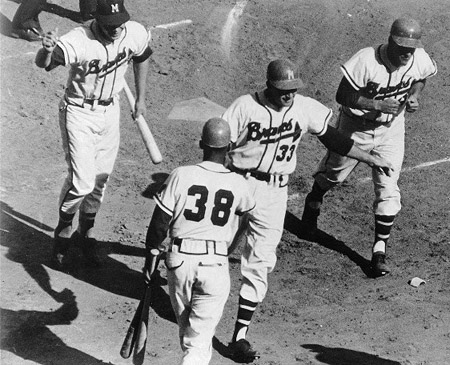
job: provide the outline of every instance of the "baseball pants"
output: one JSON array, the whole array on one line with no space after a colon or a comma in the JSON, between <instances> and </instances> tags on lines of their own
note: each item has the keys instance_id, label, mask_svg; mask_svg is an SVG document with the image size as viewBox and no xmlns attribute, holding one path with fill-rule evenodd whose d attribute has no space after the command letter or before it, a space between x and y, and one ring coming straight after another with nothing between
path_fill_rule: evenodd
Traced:
<instances>
[{"instance_id":1,"label":"baseball pants","mask_svg":"<svg viewBox=\"0 0 450 365\"><path fill-rule=\"evenodd\" d=\"M120 140L119 120L120 116L120 106L117 100L108 106L96 106L93 110L89 104L84 107L72 105L63 100L60 104L59 118L63 147L68 167L68 174L62 188L60 196L60 211L69 214L74 214L79 210L84 213L97 213L101 204L108 179L112 171L118 151Z\"/></svg>"},{"instance_id":2,"label":"baseball pants","mask_svg":"<svg viewBox=\"0 0 450 365\"><path fill-rule=\"evenodd\" d=\"M208 365L212 355L212 339L223 312L224 307L229 295L230 287L230 276L227 256L220 256L212 253L205 255L199 255L169 252L166 261L168 285L171 303L178 321L180 342L183 352L182 365ZM227 244L223 241L225 253Z\"/></svg>"},{"instance_id":3,"label":"baseball pants","mask_svg":"<svg viewBox=\"0 0 450 365\"><path fill-rule=\"evenodd\" d=\"M247 230L245 233L245 242L241 259L241 272L243 277L240 292L240 296L252 302L262 302L266 295L268 287L268 274L273 271L277 260L276 254L276 250L282 236L287 205L287 186L280 187L278 183L268 183L249 176L248 181L251 190L254 194L256 205L254 209L249 213L249 220Z\"/></svg>"},{"instance_id":4,"label":"baseball pants","mask_svg":"<svg viewBox=\"0 0 450 365\"><path fill-rule=\"evenodd\" d=\"M375 198L373 204L373 212L377 215L385 215L392 216L397 214L401 210L400 193L398 183L404 155L404 138L405 134L404 117L402 114L392 122L388 124L384 124L369 122L365 122L360 119L355 119L342 112L339 116L338 130L355 141L355 145L367 152L384 158L391 162L394 168L391 177L381 173L377 169L372 169L372 179L374 186ZM326 155L322 160L314 177L321 188L327 190L344 181L347 177L359 163L357 160L328 151Z\"/></svg>"}]
</instances>

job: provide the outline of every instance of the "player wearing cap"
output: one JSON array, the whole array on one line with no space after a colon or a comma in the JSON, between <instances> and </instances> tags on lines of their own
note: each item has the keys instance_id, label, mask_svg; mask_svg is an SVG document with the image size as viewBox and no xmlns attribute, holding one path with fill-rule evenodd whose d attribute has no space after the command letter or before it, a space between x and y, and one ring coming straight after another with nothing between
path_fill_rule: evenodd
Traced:
<instances>
[{"instance_id":1,"label":"player wearing cap","mask_svg":"<svg viewBox=\"0 0 450 365\"><path fill-rule=\"evenodd\" d=\"M179 327L179 335L183 356L181 364L203 365L209 363L212 352L212 339L230 291L230 280L228 264L228 246L233 237L238 217L254 208L255 202L243 177L225 168L224 164L230 141L230 129L228 124L220 118L212 118L204 125L200 145L203 151L203 162L196 165L180 167L172 172L155 198L156 206L148 229L146 242L147 257L144 273L147 282L150 268L152 249L163 250L162 244L169 229L171 242L166 260L168 283L171 301Z\"/></svg>"},{"instance_id":2,"label":"player wearing cap","mask_svg":"<svg viewBox=\"0 0 450 365\"><path fill-rule=\"evenodd\" d=\"M236 99L224 113L222 117L230 124L232 148L229 154L230 169L245 176L255 197L256 207L249 215L248 225L243 226L245 242L241 259L241 271L243 276L239 299L239 309L230 348L236 361L251 361L259 356L246 339L247 330L257 306L266 296L268 284L268 274L273 270L276 263L276 249L281 239L287 202L287 190L289 175L294 171L297 161L297 148L302 137L306 132L316 135L324 145L343 155L351 156L371 165L383 168L389 174L391 165L383 159L368 154L353 146L353 142L337 133L328 123L332 115L332 111L314 99L297 94L297 90L304 86L293 64L289 60L279 59L270 62L267 68L267 80L265 89L256 93L244 95Z\"/></svg>"},{"instance_id":3,"label":"player wearing cap","mask_svg":"<svg viewBox=\"0 0 450 365\"><path fill-rule=\"evenodd\" d=\"M130 20L129 14L125 8L122 0L98 0L96 18L91 23L76 28L59 38L55 31L47 33L42 41L42 47L38 52L35 59L36 65L49 71L60 65L66 66L70 68L65 94L59 105L59 117L62 139L68 167L68 175L61 191L59 209L59 221L55 231L55 239L53 257L58 266L62 265L69 248L72 242L79 244L88 263L98 266L100 261L96 251L96 241L93 235L93 228L96 215L100 208L108 179L113 169L119 146L120 135L119 120L120 116L119 93L123 89L128 64L133 61L136 90L136 102L133 113L136 117L145 113L145 97L148 60L152 52L149 46L150 35L142 25ZM79 211L79 225L72 238L72 220Z\"/></svg>"},{"instance_id":4,"label":"player wearing cap","mask_svg":"<svg viewBox=\"0 0 450 365\"><path fill-rule=\"evenodd\" d=\"M375 277L387 274L390 270L386 262L386 247L394 220L401 207L398 181L404 156L405 112L415 112L419 106L418 99L428 77L433 76L436 72L436 64L424 50L421 41L421 27L416 20L408 18L399 18L393 22L387 44L362 49L340 67L343 75L335 99L342 105L338 121L338 130L355 141L356 146L374 155L383 157L392 163L395 171L388 177L373 168L372 173L375 195L373 210L375 218L375 237L372 249L371 268ZM325 193L338 184L344 181L359 162L355 160L329 151L321 162L314 176L315 180L311 192L307 195L302 219L308 227L311 234L317 229L317 221Z\"/></svg>"}]
</instances>

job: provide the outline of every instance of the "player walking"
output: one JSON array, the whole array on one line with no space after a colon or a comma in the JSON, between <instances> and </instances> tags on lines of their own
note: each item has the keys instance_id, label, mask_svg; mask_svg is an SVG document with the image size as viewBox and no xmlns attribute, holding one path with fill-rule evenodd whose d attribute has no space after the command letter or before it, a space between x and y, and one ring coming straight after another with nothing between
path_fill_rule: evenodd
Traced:
<instances>
[{"instance_id":1,"label":"player walking","mask_svg":"<svg viewBox=\"0 0 450 365\"><path fill-rule=\"evenodd\" d=\"M415 19L401 18L393 22L388 43L375 47L364 48L358 52L341 67L343 76L335 98L342 106L339 116L338 130L353 139L358 147L374 155L390 160L395 170L389 177L372 168L372 177L375 193L373 208L375 219L375 238L372 250L372 268L374 276L381 276L391 271L386 263L386 247L394 220L401 207L398 181L404 156L405 112L415 112L418 108L418 98L425 85L426 79L437 72L436 64L424 50L421 41L421 27ZM315 179L311 192L307 195L302 219L313 233L316 229L318 217L325 193L336 185L344 181L359 162L355 160L329 151L322 160L314 177Z\"/></svg>"},{"instance_id":2,"label":"player walking","mask_svg":"<svg viewBox=\"0 0 450 365\"><path fill-rule=\"evenodd\" d=\"M65 94L59 105L59 116L63 145L68 165L68 175L61 191L59 207L59 221L55 231L54 258L57 264L62 265L64 257L68 251L72 234L72 222L75 215L79 210L79 226L72 239L81 246L84 255L89 263L98 266L100 262L96 250L96 241L92 234L95 218L102 201L109 176L112 171L119 147L119 119L120 115L119 96L125 81L125 75L129 62L133 61L137 96L133 114L137 116L145 112L146 77L148 68L148 59L152 52L148 44L150 36L143 25L133 21L129 21L130 17L123 4L123 0L99 0L95 20L87 25L76 28L58 39L55 31L46 34L42 42L43 46L37 53L35 63L40 67L49 71L60 65L69 66L70 70Z\"/></svg>"},{"instance_id":3,"label":"player walking","mask_svg":"<svg viewBox=\"0 0 450 365\"><path fill-rule=\"evenodd\" d=\"M203 162L196 165L180 167L174 170L167 179L162 189L155 197L156 206L148 229L146 242L147 258L144 272L148 281L151 259L151 250L156 248L162 250L161 245L169 229L171 242L166 261L169 291L172 305L179 325L179 333L183 356L181 364L203 365L210 362L212 351L212 339L230 291L230 280L228 264L228 245L232 239L237 225L237 215L241 215L254 208L255 203L244 178L225 168L224 164L230 141L230 129L228 124L220 118L212 118L204 125L200 145L203 150Z\"/></svg>"},{"instance_id":4,"label":"player walking","mask_svg":"<svg viewBox=\"0 0 450 365\"><path fill-rule=\"evenodd\" d=\"M278 59L269 63L267 70L267 88L263 91L245 95L235 100L222 116L231 126L232 149L229 154L231 170L245 175L256 200L256 207L249 215L249 221L245 236L246 240L241 259L241 270L243 277L240 291L238 315L230 348L236 361L250 361L259 356L246 339L247 330L257 306L265 297L268 285L267 276L274 268L276 261L276 250L282 235L285 213L287 206L287 188L289 176L295 169L297 158L297 148L302 136L306 133L315 134L324 145L340 154L351 156L370 165L382 168L389 174L391 165L382 158L368 154L353 146L353 142L337 133L335 129L328 126L332 111L314 99L297 94L297 90L304 85L297 75L293 65L289 60Z\"/></svg>"}]
</instances>

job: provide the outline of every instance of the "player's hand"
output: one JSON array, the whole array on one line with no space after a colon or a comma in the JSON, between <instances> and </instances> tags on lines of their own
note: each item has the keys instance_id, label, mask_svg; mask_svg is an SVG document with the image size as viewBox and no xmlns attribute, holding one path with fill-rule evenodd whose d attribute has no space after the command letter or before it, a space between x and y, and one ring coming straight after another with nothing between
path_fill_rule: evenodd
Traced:
<instances>
[{"instance_id":1,"label":"player's hand","mask_svg":"<svg viewBox=\"0 0 450 365\"><path fill-rule=\"evenodd\" d=\"M151 249L149 254L147 255L150 257L146 257L145 264L143 270L143 278L147 286L148 285L149 285L154 276L157 271L156 269L158 265L159 259L161 255L161 251L157 249Z\"/></svg>"},{"instance_id":2,"label":"player's hand","mask_svg":"<svg viewBox=\"0 0 450 365\"><path fill-rule=\"evenodd\" d=\"M146 110L146 106L144 101L136 100L136 101L133 114L133 118L135 119L139 117L141 114L144 118L145 116Z\"/></svg>"},{"instance_id":3,"label":"player's hand","mask_svg":"<svg viewBox=\"0 0 450 365\"><path fill-rule=\"evenodd\" d=\"M58 39L58 28L55 28L55 29L45 34L42 40L42 46L48 53L52 53L54 49L56 46Z\"/></svg>"},{"instance_id":4,"label":"player's hand","mask_svg":"<svg viewBox=\"0 0 450 365\"><path fill-rule=\"evenodd\" d=\"M419 106L418 100L416 96L414 95L410 95L407 100L406 103L406 111L412 113L418 110Z\"/></svg>"},{"instance_id":5,"label":"player's hand","mask_svg":"<svg viewBox=\"0 0 450 365\"><path fill-rule=\"evenodd\" d=\"M390 162L383 158L378 156L373 156L372 154L372 161L371 166L383 174L390 177L392 173L394 170L393 166Z\"/></svg>"},{"instance_id":6,"label":"player's hand","mask_svg":"<svg viewBox=\"0 0 450 365\"><path fill-rule=\"evenodd\" d=\"M399 101L395 99L389 98L390 99L379 100L375 106L375 109L380 111L383 113L396 115L399 113L400 107L401 105Z\"/></svg>"}]
</instances>

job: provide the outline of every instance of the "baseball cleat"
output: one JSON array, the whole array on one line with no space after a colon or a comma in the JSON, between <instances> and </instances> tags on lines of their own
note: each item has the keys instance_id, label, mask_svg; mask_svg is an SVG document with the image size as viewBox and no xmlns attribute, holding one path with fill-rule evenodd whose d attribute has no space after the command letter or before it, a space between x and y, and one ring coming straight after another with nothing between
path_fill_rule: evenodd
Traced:
<instances>
[{"instance_id":1,"label":"baseball cleat","mask_svg":"<svg viewBox=\"0 0 450 365\"><path fill-rule=\"evenodd\" d=\"M253 349L248 341L244 339L240 339L239 341L233 342L229 344L229 348L231 351L231 356L234 361L242 363L249 363L259 358L260 356L257 351Z\"/></svg>"},{"instance_id":2,"label":"baseball cleat","mask_svg":"<svg viewBox=\"0 0 450 365\"><path fill-rule=\"evenodd\" d=\"M383 276L389 273L391 271L390 270L386 263L386 256L384 252L378 251L374 253L373 252L371 263L373 272L376 277Z\"/></svg>"}]
</instances>

